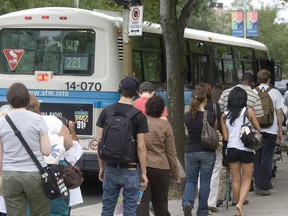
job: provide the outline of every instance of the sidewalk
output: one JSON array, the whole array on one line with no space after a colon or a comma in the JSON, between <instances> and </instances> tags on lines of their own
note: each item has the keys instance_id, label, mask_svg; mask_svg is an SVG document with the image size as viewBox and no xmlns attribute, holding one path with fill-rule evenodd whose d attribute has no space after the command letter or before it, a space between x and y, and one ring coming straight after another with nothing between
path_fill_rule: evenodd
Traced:
<instances>
[{"instance_id":1,"label":"sidewalk","mask_svg":"<svg viewBox=\"0 0 288 216\"><path fill-rule=\"evenodd\" d=\"M244 206L244 210L245 216L288 216L288 157L285 151L283 154L283 162L278 160L277 165L278 168L276 173L276 177L272 179L272 183L274 187L271 191L271 196L257 196L254 192L250 192L248 196L249 204ZM101 216L101 202L100 204L82 207L76 208L71 210L71 216ZM181 204L181 200L169 200L169 210L172 216L183 216L183 213ZM231 202L229 202L228 209L226 209L226 202L222 207L218 208L219 212L213 213L213 216L232 216L235 212L235 207L231 207ZM192 215L196 215L196 210L198 210L193 208ZM197 201L196 199L195 207L197 208Z\"/></svg>"}]
</instances>

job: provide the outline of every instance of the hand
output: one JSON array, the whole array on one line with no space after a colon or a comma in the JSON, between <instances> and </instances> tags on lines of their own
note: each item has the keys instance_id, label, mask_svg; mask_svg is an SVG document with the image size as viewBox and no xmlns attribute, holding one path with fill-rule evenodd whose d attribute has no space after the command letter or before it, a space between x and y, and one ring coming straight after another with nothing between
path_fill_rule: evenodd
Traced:
<instances>
[{"instance_id":1,"label":"hand","mask_svg":"<svg viewBox=\"0 0 288 216\"><path fill-rule=\"evenodd\" d=\"M178 176L177 179L173 179L174 182L178 184L182 183L181 182L181 180Z\"/></svg>"},{"instance_id":2,"label":"hand","mask_svg":"<svg viewBox=\"0 0 288 216\"><path fill-rule=\"evenodd\" d=\"M103 182L104 178L104 169L100 169L99 172L98 177L101 182Z\"/></svg>"},{"instance_id":3,"label":"hand","mask_svg":"<svg viewBox=\"0 0 288 216\"><path fill-rule=\"evenodd\" d=\"M68 127L70 130L74 130L75 128L75 122L71 121L70 119L68 123Z\"/></svg>"},{"instance_id":4,"label":"hand","mask_svg":"<svg viewBox=\"0 0 288 216\"><path fill-rule=\"evenodd\" d=\"M145 190L148 184L148 180L147 175L142 173L141 175L141 179L140 186L144 187L144 191Z\"/></svg>"}]
</instances>

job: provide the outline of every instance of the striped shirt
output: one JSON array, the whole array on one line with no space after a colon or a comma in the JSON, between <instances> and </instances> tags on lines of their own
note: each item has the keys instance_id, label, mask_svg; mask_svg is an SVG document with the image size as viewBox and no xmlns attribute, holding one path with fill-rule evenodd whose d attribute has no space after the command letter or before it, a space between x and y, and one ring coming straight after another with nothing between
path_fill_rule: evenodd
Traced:
<instances>
[{"instance_id":1,"label":"striped shirt","mask_svg":"<svg viewBox=\"0 0 288 216\"><path fill-rule=\"evenodd\" d=\"M261 100L258 94L255 93L250 86L246 85L239 84L235 86L230 88L223 91L218 102L220 106L220 109L222 113L225 111L226 111L228 102L228 96L230 92L233 88L237 86L243 89L247 92L247 106L253 109L254 112L256 117L260 117L264 116Z\"/></svg>"}]
</instances>

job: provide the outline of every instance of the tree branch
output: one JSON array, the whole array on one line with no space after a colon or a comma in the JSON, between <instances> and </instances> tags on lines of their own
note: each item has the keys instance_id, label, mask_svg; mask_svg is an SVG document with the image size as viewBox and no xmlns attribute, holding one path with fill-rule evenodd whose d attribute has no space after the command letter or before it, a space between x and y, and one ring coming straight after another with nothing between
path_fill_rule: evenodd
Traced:
<instances>
[{"instance_id":1,"label":"tree branch","mask_svg":"<svg viewBox=\"0 0 288 216\"><path fill-rule=\"evenodd\" d=\"M194 8L197 3L197 0L189 0L185 5L181 11L181 12L178 22L180 31L184 31L185 28L187 24L189 18L192 13L192 12Z\"/></svg>"}]
</instances>

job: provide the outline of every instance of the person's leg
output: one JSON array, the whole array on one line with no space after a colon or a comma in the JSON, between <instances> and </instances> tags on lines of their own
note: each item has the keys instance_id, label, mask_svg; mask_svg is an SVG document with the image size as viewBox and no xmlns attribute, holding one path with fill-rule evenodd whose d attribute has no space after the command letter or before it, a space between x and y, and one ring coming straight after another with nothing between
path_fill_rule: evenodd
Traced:
<instances>
[{"instance_id":1,"label":"person's leg","mask_svg":"<svg viewBox=\"0 0 288 216\"><path fill-rule=\"evenodd\" d=\"M29 205L30 215L32 216L43 215L49 216L50 214L50 200L46 197L43 185L41 176L39 172L35 172L31 173L23 173L22 176L22 182L24 190L24 193L26 194L27 200L27 204ZM69 207L66 204L67 208ZM65 210L62 210L66 213Z\"/></svg>"},{"instance_id":2,"label":"person's leg","mask_svg":"<svg viewBox=\"0 0 288 216\"><path fill-rule=\"evenodd\" d=\"M119 175L121 184L123 188L123 205L124 211L123 216L136 216L137 202L138 197L140 188L140 171L139 169L133 170L122 168Z\"/></svg>"},{"instance_id":3,"label":"person's leg","mask_svg":"<svg viewBox=\"0 0 288 216\"><path fill-rule=\"evenodd\" d=\"M215 207L216 207L218 194L219 194L220 173L222 165L222 150L220 149L218 150L216 150L216 159L212 174L210 186L210 192L208 200L208 206Z\"/></svg>"},{"instance_id":4,"label":"person's leg","mask_svg":"<svg viewBox=\"0 0 288 216\"><path fill-rule=\"evenodd\" d=\"M219 187L217 200L217 204L223 205L222 204L225 198L226 188L226 174L227 168L223 166L221 168L220 174Z\"/></svg>"},{"instance_id":5,"label":"person's leg","mask_svg":"<svg viewBox=\"0 0 288 216\"><path fill-rule=\"evenodd\" d=\"M144 192L142 197L141 202L142 203L138 204L136 213L137 215L138 216L149 216L149 206L151 199L151 188L153 184L153 182L151 178L153 177L153 172L151 172L151 168L147 167L147 176L149 181L147 186Z\"/></svg>"},{"instance_id":6,"label":"person's leg","mask_svg":"<svg viewBox=\"0 0 288 216\"><path fill-rule=\"evenodd\" d=\"M198 158L198 152L194 153L185 153L185 167L186 175L187 177L184 191L182 199L182 205L184 208L187 204L188 205L192 208L194 207L195 196L196 188L198 180L199 173L200 167L200 162Z\"/></svg>"},{"instance_id":7,"label":"person's leg","mask_svg":"<svg viewBox=\"0 0 288 216\"><path fill-rule=\"evenodd\" d=\"M252 163L241 163L241 168L242 173L241 182L241 186L240 190L239 199L237 204L236 207L241 214L243 214L243 212L242 208L243 204L246 199L250 189L251 179L252 179L253 167L254 164Z\"/></svg>"},{"instance_id":8,"label":"person's leg","mask_svg":"<svg viewBox=\"0 0 288 216\"><path fill-rule=\"evenodd\" d=\"M273 159L276 143L276 135L272 134L264 133L262 133L263 137L263 146L261 152L261 159L258 170L257 177L256 187L261 189L268 190L269 190L269 183L271 179L272 173L272 169Z\"/></svg>"},{"instance_id":9,"label":"person's leg","mask_svg":"<svg viewBox=\"0 0 288 216\"><path fill-rule=\"evenodd\" d=\"M197 216L204 216L208 215L208 199L210 191L210 186L211 178L215 162L215 158L216 156L215 152L198 152L201 161L200 162L200 181L199 200L199 205L197 211Z\"/></svg>"},{"instance_id":10,"label":"person's leg","mask_svg":"<svg viewBox=\"0 0 288 216\"><path fill-rule=\"evenodd\" d=\"M170 214L168 208L168 195L170 183L170 170L152 169L153 175L150 180L153 182L152 185L152 192L151 199L155 215L160 216L170 216Z\"/></svg>"},{"instance_id":11,"label":"person's leg","mask_svg":"<svg viewBox=\"0 0 288 216\"><path fill-rule=\"evenodd\" d=\"M121 187L122 186L118 184L119 175L118 177L118 168L108 167L106 167L105 170L104 176L104 180L102 186L103 190L102 199L102 211L101 216L113 216L114 212L117 202L118 197Z\"/></svg>"},{"instance_id":12,"label":"person's leg","mask_svg":"<svg viewBox=\"0 0 288 216\"><path fill-rule=\"evenodd\" d=\"M238 203L239 199L240 192L241 180L241 163L238 161L239 162L229 163L231 175L232 177L232 187L233 201L234 203Z\"/></svg>"},{"instance_id":13,"label":"person's leg","mask_svg":"<svg viewBox=\"0 0 288 216\"><path fill-rule=\"evenodd\" d=\"M10 216L23 216L23 212L25 212L26 197L25 196L21 182L19 182L19 178L21 174L19 172L7 171L3 171L2 175L3 183L3 187L2 185L3 191L3 196L5 201L7 214Z\"/></svg>"}]
</instances>

